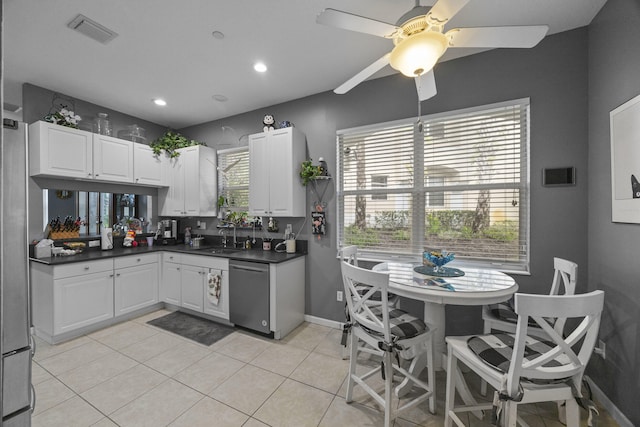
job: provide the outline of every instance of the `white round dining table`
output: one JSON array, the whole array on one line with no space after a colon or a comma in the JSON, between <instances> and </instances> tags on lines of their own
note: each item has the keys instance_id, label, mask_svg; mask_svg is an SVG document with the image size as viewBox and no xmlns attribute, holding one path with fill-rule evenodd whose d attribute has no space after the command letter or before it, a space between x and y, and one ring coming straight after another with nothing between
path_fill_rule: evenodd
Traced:
<instances>
[{"instance_id":1,"label":"white round dining table","mask_svg":"<svg viewBox=\"0 0 640 427\"><path fill-rule=\"evenodd\" d=\"M443 357L446 353L445 332L445 304L464 305L483 305L506 301L519 289L515 280L506 274L496 270L467 267L461 267L451 266L462 271L464 275L457 277L441 277L425 274L415 271L416 267L423 266L417 263L385 262L373 266L373 271L388 272L390 276L389 291L395 294L424 302L424 322L434 329L434 344L435 356L434 365L435 369L441 369Z\"/></svg>"}]
</instances>

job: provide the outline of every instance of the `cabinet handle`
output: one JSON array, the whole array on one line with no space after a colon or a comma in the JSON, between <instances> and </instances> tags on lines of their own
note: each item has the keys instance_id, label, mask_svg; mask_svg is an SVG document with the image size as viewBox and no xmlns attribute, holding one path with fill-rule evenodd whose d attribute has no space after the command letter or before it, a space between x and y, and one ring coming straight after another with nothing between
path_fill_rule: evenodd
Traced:
<instances>
[{"instance_id":1,"label":"cabinet handle","mask_svg":"<svg viewBox=\"0 0 640 427\"><path fill-rule=\"evenodd\" d=\"M112 274L108 276L112 278L113 276L114 278L114 274Z\"/></svg>"},{"instance_id":2,"label":"cabinet handle","mask_svg":"<svg viewBox=\"0 0 640 427\"><path fill-rule=\"evenodd\" d=\"M84 270L88 270L91 268L89 266L85 266L84 269Z\"/></svg>"},{"instance_id":3,"label":"cabinet handle","mask_svg":"<svg viewBox=\"0 0 640 427\"><path fill-rule=\"evenodd\" d=\"M95 174L95 177L98 177L99 175L100 174Z\"/></svg>"},{"instance_id":4,"label":"cabinet handle","mask_svg":"<svg viewBox=\"0 0 640 427\"><path fill-rule=\"evenodd\" d=\"M117 272L116 277L120 277L120 273L118 273Z\"/></svg>"},{"instance_id":5,"label":"cabinet handle","mask_svg":"<svg viewBox=\"0 0 640 427\"><path fill-rule=\"evenodd\" d=\"M36 393L35 388L33 384L30 384L30 391L31 389L30 398L30 412L33 414L36 404Z\"/></svg>"},{"instance_id":6,"label":"cabinet handle","mask_svg":"<svg viewBox=\"0 0 640 427\"><path fill-rule=\"evenodd\" d=\"M33 358L34 354L35 356L37 344L32 334L29 334L29 338L31 350L31 354Z\"/></svg>"},{"instance_id":7,"label":"cabinet handle","mask_svg":"<svg viewBox=\"0 0 640 427\"><path fill-rule=\"evenodd\" d=\"M179 271L180 269L180 267L177 267L176 270Z\"/></svg>"},{"instance_id":8,"label":"cabinet handle","mask_svg":"<svg viewBox=\"0 0 640 427\"><path fill-rule=\"evenodd\" d=\"M142 260L139 258L138 257L137 262L140 262Z\"/></svg>"}]
</instances>

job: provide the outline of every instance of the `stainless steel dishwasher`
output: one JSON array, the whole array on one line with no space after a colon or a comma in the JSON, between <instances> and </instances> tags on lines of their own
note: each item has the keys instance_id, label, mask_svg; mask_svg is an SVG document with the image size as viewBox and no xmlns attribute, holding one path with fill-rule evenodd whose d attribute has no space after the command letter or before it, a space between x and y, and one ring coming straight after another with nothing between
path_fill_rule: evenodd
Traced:
<instances>
[{"instance_id":1,"label":"stainless steel dishwasher","mask_svg":"<svg viewBox=\"0 0 640 427\"><path fill-rule=\"evenodd\" d=\"M229 296L230 321L236 325L267 334L271 333L269 320L270 308L269 264L234 260L229 261Z\"/></svg>"}]
</instances>

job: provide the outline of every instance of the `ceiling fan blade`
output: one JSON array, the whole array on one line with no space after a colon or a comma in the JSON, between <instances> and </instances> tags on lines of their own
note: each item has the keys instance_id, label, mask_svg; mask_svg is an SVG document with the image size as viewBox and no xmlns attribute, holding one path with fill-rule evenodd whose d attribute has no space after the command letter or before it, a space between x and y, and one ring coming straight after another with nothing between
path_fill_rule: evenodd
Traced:
<instances>
[{"instance_id":1,"label":"ceiling fan blade","mask_svg":"<svg viewBox=\"0 0 640 427\"><path fill-rule=\"evenodd\" d=\"M334 90L334 93L339 94L344 94L363 81L385 66L389 64L390 53L388 53L367 67L351 78Z\"/></svg>"},{"instance_id":2,"label":"ceiling fan blade","mask_svg":"<svg viewBox=\"0 0 640 427\"><path fill-rule=\"evenodd\" d=\"M536 26L522 26L488 27L466 28L452 29L445 34L450 40L450 47L467 48L531 48L538 44L545 36L549 28L546 24Z\"/></svg>"},{"instance_id":3,"label":"ceiling fan blade","mask_svg":"<svg viewBox=\"0 0 640 427\"><path fill-rule=\"evenodd\" d=\"M329 8L327 8L320 13L316 19L316 23L339 28L373 35L381 37L389 38L399 29L395 25L349 13Z\"/></svg>"},{"instance_id":4,"label":"ceiling fan blade","mask_svg":"<svg viewBox=\"0 0 640 427\"><path fill-rule=\"evenodd\" d=\"M415 81L419 100L423 101L432 97L436 95L437 93L434 74L433 69L417 77L415 77Z\"/></svg>"},{"instance_id":5,"label":"ceiling fan blade","mask_svg":"<svg viewBox=\"0 0 640 427\"><path fill-rule=\"evenodd\" d=\"M464 7L470 0L438 0L435 4L427 14L427 20L435 23L438 25L443 25Z\"/></svg>"}]
</instances>

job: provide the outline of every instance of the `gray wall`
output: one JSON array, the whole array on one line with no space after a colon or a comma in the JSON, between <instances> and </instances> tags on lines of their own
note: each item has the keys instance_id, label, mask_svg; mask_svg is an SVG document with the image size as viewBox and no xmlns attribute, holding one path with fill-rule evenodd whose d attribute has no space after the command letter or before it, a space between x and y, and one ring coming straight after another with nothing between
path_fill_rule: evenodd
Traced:
<instances>
[{"instance_id":1,"label":"gray wall","mask_svg":"<svg viewBox=\"0 0 640 427\"><path fill-rule=\"evenodd\" d=\"M422 113L433 113L526 97L531 99L531 276L520 275L515 278L524 292L548 293L553 271L553 257L557 256L573 260L581 266L581 279L587 282L587 28L582 28L548 37L535 49L502 49L439 64L435 70L439 95L423 103ZM326 159L330 173L336 174L336 130L415 116L417 112L417 97L414 82L397 74L361 84L344 96L328 92L221 120L181 129L184 134L192 138L207 141L210 146L220 143L229 144L229 140L223 140L222 126L232 126L238 136L261 131L263 114L272 113L277 121L288 120L306 134L309 156L316 162L320 156ZM320 241L310 236L308 221L301 237L310 240L307 268L306 311L308 315L340 321L344 320L344 305L336 301L336 291L341 289L335 231L336 203L334 189L326 192L329 203L327 210L328 234ZM447 311L447 334L481 331L479 308L448 306ZM575 165L577 172L577 186L550 188L541 186L541 171L543 167L558 167ZM292 221L295 231L302 225L303 219ZM310 211L313 197L308 190L307 200Z\"/></svg>"},{"instance_id":2,"label":"gray wall","mask_svg":"<svg viewBox=\"0 0 640 427\"><path fill-rule=\"evenodd\" d=\"M588 220L589 250L589 290L600 289L605 290L605 310L602 321L600 335L607 345L607 356L605 361L598 357L593 357L588 372L603 391L634 425L640 425L640 408L638 404L640 393L640 235L640 224L611 223L611 182L609 112L630 99L640 94L640 49L637 42L640 38L640 3L636 0L609 0L589 27L589 182L589 216Z\"/></svg>"}]
</instances>

